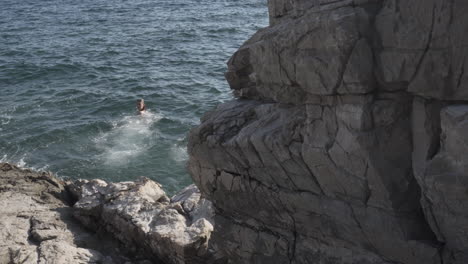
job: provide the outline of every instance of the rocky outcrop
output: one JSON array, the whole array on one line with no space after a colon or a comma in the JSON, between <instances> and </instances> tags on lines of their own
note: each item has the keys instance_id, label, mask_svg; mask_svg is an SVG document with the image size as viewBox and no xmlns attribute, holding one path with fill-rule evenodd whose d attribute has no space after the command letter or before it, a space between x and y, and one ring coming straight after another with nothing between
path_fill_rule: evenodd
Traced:
<instances>
[{"instance_id":1,"label":"rocky outcrop","mask_svg":"<svg viewBox=\"0 0 468 264\"><path fill-rule=\"evenodd\" d=\"M467 191L468 181L468 159L467 155L468 145L468 105L454 105L442 109L441 116L442 131L441 138L441 145L439 150L433 157L426 162L424 171L420 174L418 178L423 190L423 203L427 218L439 241L445 243L446 247L444 254L444 258L449 260L444 263L466 263L468 259L468 214L466 209L468 208L468 195Z\"/></svg>"},{"instance_id":2,"label":"rocky outcrop","mask_svg":"<svg viewBox=\"0 0 468 264\"><path fill-rule=\"evenodd\" d=\"M467 61L466 37L468 3L461 1L344 0L338 1L269 0L270 26L257 32L230 58L226 78L238 99L221 105L203 117L201 125L191 131L189 142L189 169L195 182L205 196L214 203L216 224L209 245L220 259L225 258L234 263L453 263L468 263L468 244L466 212L467 145L468 101L464 66Z\"/></svg>"},{"instance_id":3,"label":"rocky outcrop","mask_svg":"<svg viewBox=\"0 0 468 264\"><path fill-rule=\"evenodd\" d=\"M172 263L206 263L212 254L207 249L207 242L211 234L213 222L213 211L210 202L202 198L197 187L192 185L182 190L170 199L166 195L159 184L146 178L142 178L134 182L107 183L101 180L78 180L66 183L56 178L51 174L22 169L6 163L0 163L0 263L32 263L36 264L53 263L61 264L76 263L129 264Z\"/></svg>"},{"instance_id":4,"label":"rocky outcrop","mask_svg":"<svg viewBox=\"0 0 468 264\"><path fill-rule=\"evenodd\" d=\"M0 163L0 263L18 264L23 263L55 263L59 264L66 263L143 263L134 258L129 258L116 250L117 246L113 241L89 232L81 226L72 216L72 209L67 203L69 196L65 190L63 182L46 173L39 173L28 170L23 170L6 163Z\"/></svg>"},{"instance_id":5,"label":"rocky outcrop","mask_svg":"<svg viewBox=\"0 0 468 264\"><path fill-rule=\"evenodd\" d=\"M188 186L170 199L166 195L159 184L146 178L142 178L134 182L109 183L101 180L79 180L70 185L70 189L78 199L74 206L74 216L85 226L99 232L103 231L113 234L123 245L125 249L133 254L146 256L153 260L159 260L163 263L204 263L208 256L207 245L212 229L212 210L210 202L200 197L200 193L194 185Z\"/></svg>"}]
</instances>

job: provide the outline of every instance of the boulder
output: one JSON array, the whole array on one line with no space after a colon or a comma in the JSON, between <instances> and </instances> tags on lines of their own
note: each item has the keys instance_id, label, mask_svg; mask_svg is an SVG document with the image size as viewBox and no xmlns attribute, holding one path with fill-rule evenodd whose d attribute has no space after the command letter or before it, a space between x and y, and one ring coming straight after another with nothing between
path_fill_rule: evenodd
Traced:
<instances>
[{"instance_id":1,"label":"boulder","mask_svg":"<svg viewBox=\"0 0 468 264\"><path fill-rule=\"evenodd\" d=\"M210 202L202 198L196 186L191 185L182 190L170 199L164 192L159 184L146 178L141 178L133 182L125 182L113 183L100 180L79 180L69 185L78 199L74 206L74 215L83 225L96 231L105 231L114 235L130 253L144 255L152 259L158 259L164 263L204 263L208 255L207 245L213 226L213 212Z\"/></svg>"},{"instance_id":2,"label":"boulder","mask_svg":"<svg viewBox=\"0 0 468 264\"><path fill-rule=\"evenodd\" d=\"M73 210L67 203L70 199L63 182L49 173L33 171L16 167L7 163L0 163L0 263L56 263L60 264L69 263L138 263L138 259L132 259L118 252L116 243L109 239L97 236L83 228L72 216Z\"/></svg>"}]
</instances>

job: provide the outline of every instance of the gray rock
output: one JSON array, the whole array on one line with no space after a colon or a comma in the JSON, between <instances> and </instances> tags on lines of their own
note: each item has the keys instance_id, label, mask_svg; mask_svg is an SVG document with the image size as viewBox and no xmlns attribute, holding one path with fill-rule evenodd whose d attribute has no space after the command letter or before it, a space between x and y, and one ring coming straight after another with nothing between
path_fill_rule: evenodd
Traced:
<instances>
[{"instance_id":1,"label":"gray rock","mask_svg":"<svg viewBox=\"0 0 468 264\"><path fill-rule=\"evenodd\" d=\"M376 18L376 27L382 49L378 52L377 59L382 81L384 82L383 89L407 89L413 93L427 97L452 100L468 100L468 92L465 88L468 80L464 68L467 62L467 51L465 47L468 42L466 31L468 24L465 14L468 10L468 3L463 1L431 0L401 1L389 0L383 2L383 6Z\"/></svg>"},{"instance_id":2,"label":"gray rock","mask_svg":"<svg viewBox=\"0 0 468 264\"><path fill-rule=\"evenodd\" d=\"M228 64L227 80L237 96L255 99L266 99L289 103L296 103L305 101L312 95L331 95L339 93L366 93L372 91L375 87L373 73L373 53L366 39L362 37L369 29L367 14L361 7L351 7L352 1L341 1L338 7L327 9L322 6L319 12L313 8L295 19L289 17L281 23L277 23L267 29L260 31L249 40L233 56ZM270 10L281 13L288 8L287 1L270 1ZM294 11L302 10L315 1L293 1Z\"/></svg>"},{"instance_id":3,"label":"gray rock","mask_svg":"<svg viewBox=\"0 0 468 264\"><path fill-rule=\"evenodd\" d=\"M241 46L228 62L227 80L235 96L243 99L224 103L202 118L202 124L191 131L189 138L189 169L193 179L204 195L214 203L216 224L209 247L233 263L457 263L468 263L466 206L466 144L468 132L465 127L467 99L465 64L467 59L466 36L468 2L460 1L330 0L269 0L270 26L260 30Z\"/></svg>"},{"instance_id":4,"label":"gray rock","mask_svg":"<svg viewBox=\"0 0 468 264\"><path fill-rule=\"evenodd\" d=\"M438 250L423 240L434 240L434 236L424 220L418 198L419 188L411 174L411 145L409 116L405 114L411 108L409 103L402 94L378 97L336 98L336 106L313 105L299 106L283 106L273 103L256 103L252 101L233 101L220 106L204 120L201 126L192 131L189 146L190 159L189 168L196 182L218 210L216 219L222 218L226 224L222 225L216 220L216 228L211 241L212 246L236 263L266 261L277 254L289 257L284 259L299 262L308 258L309 250L295 251L297 236L302 236L303 243L325 243L341 244L344 252L352 252L363 255L355 259L351 256L326 255L332 249L318 252L323 261L340 257L344 263L359 263L358 259L366 255L376 263L383 263L387 260L402 263L415 263L421 259L426 263L439 263ZM276 235L264 238L284 241L283 251L273 248L263 249L263 243L272 243L258 238L261 232ZM241 226L241 231L230 231L228 220ZM238 237L243 231L248 238Z\"/></svg>"},{"instance_id":5,"label":"gray rock","mask_svg":"<svg viewBox=\"0 0 468 264\"><path fill-rule=\"evenodd\" d=\"M192 185L182 190L170 200L166 195L159 184L144 178L134 182L108 183L101 180L77 180L66 184L49 173L42 173L21 169L6 163L0 163L0 263L55 263L59 264L78 263L128 264L169 263L205 263L211 253L207 251L207 243L212 229L213 219L213 210L210 202L202 198L196 186ZM67 202L79 199L72 208Z\"/></svg>"},{"instance_id":6,"label":"gray rock","mask_svg":"<svg viewBox=\"0 0 468 264\"><path fill-rule=\"evenodd\" d=\"M40 173L21 169L6 163L0 163L0 263L55 263L59 264L72 263L123 263L131 260L113 249L116 245L110 240L95 235L82 228L72 217L72 208L66 203L68 195L62 182L48 173Z\"/></svg>"},{"instance_id":7,"label":"gray rock","mask_svg":"<svg viewBox=\"0 0 468 264\"><path fill-rule=\"evenodd\" d=\"M166 195L159 184L146 178L141 178L134 182L109 183L101 180L84 181L80 180L70 186L79 199L74 206L74 216L86 226L95 230L105 230L111 233L124 244L125 248L134 254L141 254L155 259L159 259L165 263L204 263L208 257L207 244L213 228L212 224L213 211L210 202L202 198L198 189L193 185L187 187L170 199Z\"/></svg>"},{"instance_id":8,"label":"gray rock","mask_svg":"<svg viewBox=\"0 0 468 264\"><path fill-rule=\"evenodd\" d=\"M445 246L453 253L445 255L446 259L444 263L465 263L468 258L468 238L466 234L468 233L468 214L466 209L468 208L468 195L467 191L468 181L468 159L465 152L468 148L468 105L456 105L444 108L441 113L441 122L442 126L441 145L437 153L432 159L427 162L422 178L423 193L427 200L426 207L426 213L431 219L432 228L437 231L439 240L447 244Z\"/></svg>"}]
</instances>

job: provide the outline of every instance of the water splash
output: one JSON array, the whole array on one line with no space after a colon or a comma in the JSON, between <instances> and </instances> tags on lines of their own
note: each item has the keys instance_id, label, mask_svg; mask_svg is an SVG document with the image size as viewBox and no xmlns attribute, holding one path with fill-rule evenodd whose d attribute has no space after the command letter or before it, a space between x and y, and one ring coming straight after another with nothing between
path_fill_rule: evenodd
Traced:
<instances>
[{"instance_id":1,"label":"water splash","mask_svg":"<svg viewBox=\"0 0 468 264\"><path fill-rule=\"evenodd\" d=\"M148 111L140 115L125 116L119 120L112 123L112 128L110 131L103 133L93 140L97 148L101 150L102 154L100 154L98 158L102 160L104 164L112 166L123 166L127 164L132 160L151 148L155 144L159 134L158 130L152 126L164 116L160 114Z\"/></svg>"},{"instance_id":2,"label":"water splash","mask_svg":"<svg viewBox=\"0 0 468 264\"><path fill-rule=\"evenodd\" d=\"M182 146L178 144L175 144L171 146L170 152L171 158L177 162L182 163L188 160L188 155L187 148L186 146Z\"/></svg>"},{"instance_id":3,"label":"water splash","mask_svg":"<svg viewBox=\"0 0 468 264\"><path fill-rule=\"evenodd\" d=\"M21 168L27 168L26 163L24 160L24 157L22 158L18 161L16 165Z\"/></svg>"},{"instance_id":4,"label":"water splash","mask_svg":"<svg viewBox=\"0 0 468 264\"><path fill-rule=\"evenodd\" d=\"M9 156L5 154L0 160L0 164L4 162L12 164L20 168L25 169L29 169L35 171L41 172L45 172L48 171L49 167L49 165L45 165L41 167L36 167L28 165L26 161L25 160L27 156L26 154L22 156L19 160L12 159L8 157Z\"/></svg>"}]
</instances>

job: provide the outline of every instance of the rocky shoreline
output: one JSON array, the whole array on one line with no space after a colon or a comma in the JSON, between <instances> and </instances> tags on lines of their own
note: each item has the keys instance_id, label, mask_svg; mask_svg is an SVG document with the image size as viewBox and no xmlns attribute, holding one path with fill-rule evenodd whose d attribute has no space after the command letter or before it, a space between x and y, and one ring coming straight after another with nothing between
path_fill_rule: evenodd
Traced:
<instances>
[{"instance_id":1,"label":"rocky shoreline","mask_svg":"<svg viewBox=\"0 0 468 264\"><path fill-rule=\"evenodd\" d=\"M182 190L171 198L167 197L159 184L146 178L141 178L134 182L108 183L101 180L79 180L72 182L65 182L46 172L37 172L26 169L22 169L7 163L0 163L0 263L94 263L115 264L182 263L205 263L209 256L207 245L212 230L213 212L210 202L202 198L196 186L192 185Z\"/></svg>"},{"instance_id":2,"label":"rocky shoreline","mask_svg":"<svg viewBox=\"0 0 468 264\"><path fill-rule=\"evenodd\" d=\"M188 169L196 185L189 186L170 199L158 184L145 178L132 182L111 183L99 180L63 182L49 174L23 170L9 164L0 164L0 263L280 263L358 264L468 264L468 70L468 34L468 2L443 0L316 0L269 0L270 26L257 32L230 58L226 78L237 99L222 104L202 118L201 124L190 132Z\"/></svg>"}]
</instances>

